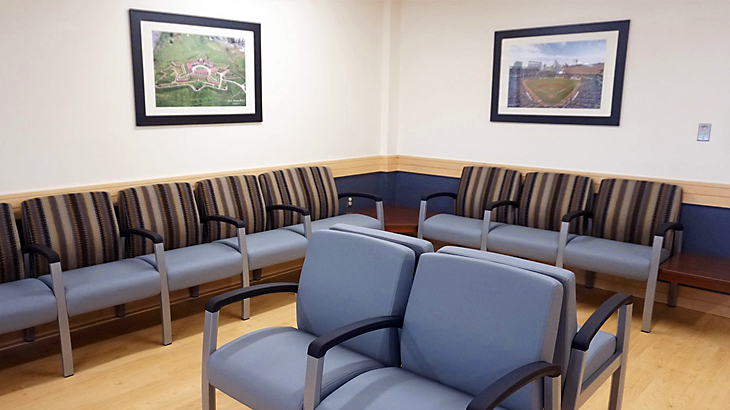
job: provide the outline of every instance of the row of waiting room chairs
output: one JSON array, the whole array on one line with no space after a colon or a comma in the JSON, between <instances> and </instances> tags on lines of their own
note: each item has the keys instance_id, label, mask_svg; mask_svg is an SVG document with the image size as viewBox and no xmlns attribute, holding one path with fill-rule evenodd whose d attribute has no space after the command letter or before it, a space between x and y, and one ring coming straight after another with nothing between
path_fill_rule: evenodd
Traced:
<instances>
[{"instance_id":1,"label":"row of waiting room chairs","mask_svg":"<svg viewBox=\"0 0 730 410\"><path fill-rule=\"evenodd\" d=\"M325 229L338 222L380 229L383 225L382 200L371 194L338 193L330 170L324 166L271 171L260 175L231 176L199 181L194 189L189 183L170 183L124 189L118 193L119 220L108 192L94 192L60 195L27 200L20 205L25 246L21 246L10 204L0 204L0 263L0 334L26 329L26 340L32 339L32 327L58 320L62 352L63 375L73 375L69 317L116 306L121 313L125 303L156 296L161 299L163 345L171 344L172 338L169 292L189 288L192 295L198 285L241 275L243 288L249 286L249 271L257 271L264 267L304 257L312 230ZM339 215L338 199L343 196L368 198L377 201L378 219L362 215ZM242 319L249 318L248 301L242 304Z\"/></svg>"},{"instance_id":2,"label":"row of waiting room chairs","mask_svg":"<svg viewBox=\"0 0 730 410\"><path fill-rule=\"evenodd\" d=\"M591 288L595 271L646 282L646 289L642 325L643 332L650 332L659 264L681 250L683 226L678 223L683 191L679 186L656 182L621 179L603 179L595 196L590 177L560 173L536 172L526 174L524 181L518 171L495 167L471 166L463 169L457 192L441 192L423 196L420 207L418 237L491 251L552 264L558 267L567 266L587 270L586 285ZM437 214L427 219L428 201L440 197L454 198L455 203L454 214ZM676 294L676 286L670 293Z\"/></svg>"},{"instance_id":3,"label":"row of waiting room chairs","mask_svg":"<svg viewBox=\"0 0 730 410\"><path fill-rule=\"evenodd\" d=\"M610 409L621 409L627 362L632 300L631 295L615 294L590 316L583 326L577 325L575 275L568 270L518 258L448 245L436 252L429 241L371 229L341 224L313 233L299 282L257 285L216 296L206 303L202 371L202 409L214 410L217 389L255 410L305 410L452 409L575 410L611 377ZM283 292L296 292L297 327L265 328L242 336L221 346L217 344L218 314L224 306L261 295ZM598 330L614 314L618 312L618 326L616 335Z\"/></svg>"}]
</instances>

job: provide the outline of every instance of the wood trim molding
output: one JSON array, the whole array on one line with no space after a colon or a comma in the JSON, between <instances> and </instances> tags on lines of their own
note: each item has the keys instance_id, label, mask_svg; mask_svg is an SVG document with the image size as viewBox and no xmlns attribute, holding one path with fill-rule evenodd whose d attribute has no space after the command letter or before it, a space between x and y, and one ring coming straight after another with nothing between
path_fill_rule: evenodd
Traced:
<instances>
[{"instance_id":1,"label":"wood trim molding","mask_svg":"<svg viewBox=\"0 0 730 410\"><path fill-rule=\"evenodd\" d=\"M674 184L683 188L683 203L726 208L730 208L730 185L726 184L652 178L637 176L574 171L500 164L480 163L465 161L422 157L408 156L397 156L397 171L452 177L459 177L464 166L471 165L484 165L504 167L517 170L523 173L540 171L549 172L558 172L578 174L593 178L596 190L601 180L607 178L617 178L640 179Z\"/></svg>"},{"instance_id":2,"label":"wood trim molding","mask_svg":"<svg viewBox=\"0 0 730 410\"><path fill-rule=\"evenodd\" d=\"M597 187L603 178L636 178L675 184L683 188L683 203L717 207L730 208L730 184L725 184L640 177L634 176L596 173L489 163L478 163L469 161L398 155L393 156L373 156L295 164L284 164L266 167L242 169L202 174L131 181L75 187L67 187L41 191L15 193L0 195L0 202L10 203L18 213L21 201L32 198L73 192L106 191L110 193L115 204L118 191L131 187L158 183L177 182L188 182L192 184L203 179L240 174L256 174L277 169L300 166L322 165L331 167L335 177L358 175L379 172L393 172L397 171L458 178L463 167L469 165L484 165L506 167L517 170L523 173L539 171L574 173L591 177Z\"/></svg>"},{"instance_id":3,"label":"wood trim molding","mask_svg":"<svg viewBox=\"0 0 730 410\"><path fill-rule=\"evenodd\" d=\"M48 190L16 193L0 195L0 202L11 203L18 217L20 204L25 200L40 197L77 192L106 191L110 193L112 200L116 205L118 191L128 188L152 184L176 182L187 182L194 184L198 181L205 179L231 175L258 174L273 170L293 167L318 165L331 167L334 177L339 177L379 172L385 172L389 169L395 170L395 165L394 157L378 156L364 157L296 164L288 164L265 167L234 170L211 173L130 181L95 185L59 188Z\"/></svg>"}]
</instances>

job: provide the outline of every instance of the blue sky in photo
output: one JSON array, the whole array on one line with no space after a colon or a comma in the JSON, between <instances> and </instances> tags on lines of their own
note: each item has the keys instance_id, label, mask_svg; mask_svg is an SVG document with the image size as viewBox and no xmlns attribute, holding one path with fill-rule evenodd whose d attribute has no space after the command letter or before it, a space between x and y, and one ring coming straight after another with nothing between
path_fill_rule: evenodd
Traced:
<instances>
[{"instance_id":1,"label":"blue sky in photo","mask_svg":"<svg viewBox=\"0 0 730 410\"><path fill-rule=\"evenodd\" d=\"M521 45L514 45L510 47L510 67L516 62L521 61L525 67L529 61L538 61L552 66L556 60L560 64L568 64L573 65L576 59L581 64L589 65L601 63L605 63L606 51L606 39L599 40L577 41L546 43L540 43Z\"/></svg>"}]
</instances>

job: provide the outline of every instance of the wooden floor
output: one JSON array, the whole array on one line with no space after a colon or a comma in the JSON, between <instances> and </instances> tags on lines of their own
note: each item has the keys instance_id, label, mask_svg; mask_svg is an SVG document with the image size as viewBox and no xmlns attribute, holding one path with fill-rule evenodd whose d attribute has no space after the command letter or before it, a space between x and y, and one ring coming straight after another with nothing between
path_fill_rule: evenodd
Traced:
<instances>
[{"instance_id":1,"label":"wooden floor","mask_svg":"<svg viewBox=\"0 0 730 410\"><path fill-rule=\"evenodd\" d=\"M60 376L60 356L56 339L41 340L16 348L0 352L0 409L22 410L27 409L150 409L200 409L200 371L204 297L173 306L173 344L164 348L160 343L161 335L158 315L154 312L119 319L99 327L82 330L73 334L76 375L65 379ZM629 367L623 409L730 409L730 319L657 304L655 311L655 324L652 334L644 334L639 331L642 301L638 300L634 310L630 348ZM222 311L219 342L224 343L253 330L270 326L295 325L294 294L261 296L252 302L252 317L248 322L236 317L241 305L229 306ZM595 289L589 291L579 287L579 323L583 322L589 315L610 293ZM606 409L608 392L607 383L583 406L583 410ZM219 409L244 409L246 408L219 392ZM606 329L614 329L615 319L608 323Z\"/></svg>"}]
</instances>

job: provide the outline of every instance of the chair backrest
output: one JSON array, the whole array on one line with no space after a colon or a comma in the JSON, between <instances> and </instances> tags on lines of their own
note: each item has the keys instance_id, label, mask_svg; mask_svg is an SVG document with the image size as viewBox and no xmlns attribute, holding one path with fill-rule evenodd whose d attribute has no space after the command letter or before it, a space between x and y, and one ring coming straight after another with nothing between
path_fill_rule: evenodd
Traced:
<instances>
[{"instance_id":1,"label":"chair backrest","mask_svg":"<svg viewBox=\"0 0 730 410\"><path fill-rule=\"evenodd\" d=\"M295 168L286 169L266 172L258 176L264 199L266 205L292 205L300 207L307 208L307 203L304 189L297 171ZM302 223L304 218L298 213L289 211L276 210L267 213L267 229L274 229L296 224Z\"/></svg>"},{"instance_id":2,"label":"chair backrest","mask_svg":"<svg viewBox=\"0 0 730 410\"><path fill-rule=\"evenodd\" d=\"M298 167L297 172L301 180L307 203L307 207L310 211L312 220L317 220L332 217L339 215L339 203L338 194L334 178L330 168L324 166Z\"/></svg>"},{"instance_id":3,"label":"chair backrest","mask_svg":"<svg viewBox=\"0 0 730 410\"><path fill-rule=\"evenodd\" d=\"M517 224L528 227L556 231L560 231L563 216L571 211L587 209L593 192L592 182L589 177L560 173L540 172L526 173L517 216ZM583 229L585 225L582 218L571 221L570 233L584 234Z\"/></svg>"},{"instance_id":4,"label":"chair backrest","mask_svg":"<svg viewBox=\"0 0 730 410\"><path fill-rule=\"evenodd\" d=\"M437 253L423 255L418 266L405 314L401 340L401 362L404 369L474 396L504 375L524 365L537 361L552 362L563 295L563 286L554 279L515 267L464 257ZM501 406L516 410L536 410L542 408L543 387L541 381L527 386L511 396Z\"/></svg>"},{"instance_id":5,"label":"chair backrest","mask_svg":"<svg viewBox=\"0 0 730 410\"><path fill-rule=\"evenodd\" d=\"M422 254L434 252L434 248L432 243L426 240L420 239L405 235L398 234L381 230L356 226L342 223L338 223L330 227L330 230L360 234L379 239L399 244L408 247L414 251L417 263Z\"/></svg>"},{"instance_id":6,"label":"chair backrest","mask_svg":"<svg viewBox=\"0 0 730 410\"><path fill-rule=\"evenodd\" d=\"M23 268L23 260L20 248L20 242L16 228L13 210L10 204L0 202L0 284L17 280L22 279L24 275Z\"/></svg>"},{"instance_id":7,"label":"chair backrest","mask_svg":"<svg viewBox=\"0 0 730 410\"><path fill-rule=\"evenodd\" d=\"M244 221L246 233L250 234L266 230L266 216L265 205L257 177L253 175L242 175L240 176L230 176L198 181L195 188L197 202L201 216L218 215L230 216ZM207 240L212 241L236 236L236 230L233 225L212 221L203 225Z\"/></svg>"},{"instance_id":8,"label":"chair backrest","mask_svg":"<svg viewBox=\"0 0 730 410\"><path fill-rule=\"evenodd\" d=\"M440 249L437 253L441 253L478 259L515 267L551 277L559 281L563 287L563 301L560 316L559 326L554 355L553 362L562 366L563 372L567 371L572 341L577 331L577 315L575 275L571 271L553 266L520 258L489 252L453 246L447 246ZM566 378L564 376L561 381L565 382Z\"/></svg>"},{"instance_id":9,"label":"chair backrest","mask_svg":"<svg viewBox=\"0 0 730 410\"><path fill-rule=\"evenodd\" d=\"M601 238L643 245L652 246L654 228L666 222L678 222L681 205L682 190L679 186L656 182L624 179L605 179L601 181L595 206L592 236ZM665 237L664 247L670 249L673 239L673 234L671 230Z\"/></svg>"},{"instance_id":10,"label":"chair backrest","mask_svg":"<svg viewBox=\"0 0 730 410\"><path fill-rule=\"evenodd\" d=\"M170 250L200 244L201 240L200 221L192 187L189 183L170 183L144 186L125 189L119 192L118 203L122 229L135 228L141 228L150 230L159 234L163 237L165 249ZM132 257L152 253L154 248L152 242L136 235L129 238L127 245L128 256Z\"/></svg>"},{"instance_id":11,"label":"chair backrest","mask_svg":"<svg viewBox=\"0 0 730 410\"><path fill-rule=\"evenodd\" d=\"M299 329L314 335L319 335L349 323L377 316L392 315L403 315L413 278L415 256L412 250L402 245L358 234L327 230L312 233L302 269L297 296L297 320ZM345 346L389 366L398 366L400 362L398 329L385 329L366 334L345 342Z\"/></svg>"},{"instance_id":12,"label":"chair backrest","mask_svg":"<svg viewBox=\"0 0 730 410\"><path fill-rule=\"evenodd\" d=\"M21 205L23 225L26 241L30 244L39 244L47 246L57 252L60 257L62 270L70 270L120 260L119 237L119 229L110 195L106 192L88 192L50 196L26 200ZM40 255L31 255L30 262L31 276L37 276L49 273L49 264Z\"/></svg>"},{"instance_id":13,"label":"chair backrest","mask_svg":"<svg viewBox=\"0 0 730 410\"><path fill-rule=\"evenodd\" d=\"M521 175L518 171L495 167L479 166L468 166L463 168L456 200L455 215L479 219L483 218L484 212L484 206L488 203L503 200L518 200L520 191ZM492 221L513 223L515 213L513 207L501 207L492 212Z\"/></svg>"}]
</instances>

